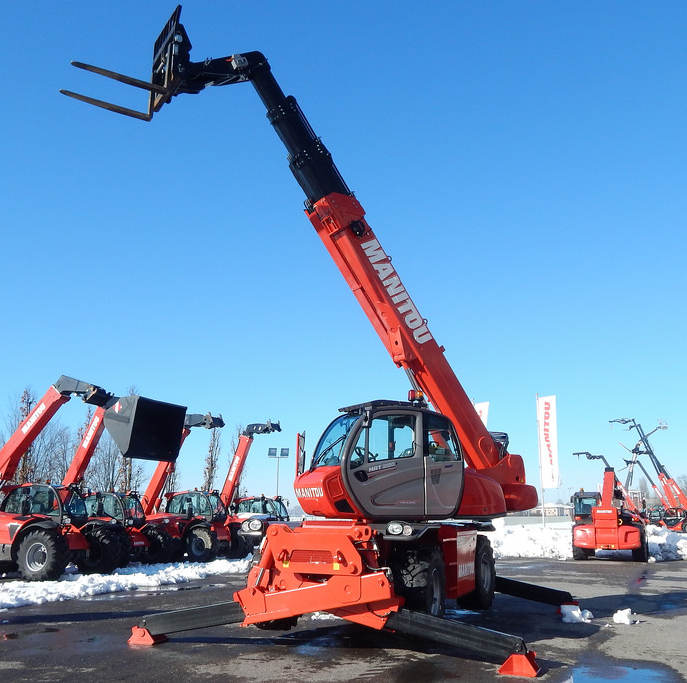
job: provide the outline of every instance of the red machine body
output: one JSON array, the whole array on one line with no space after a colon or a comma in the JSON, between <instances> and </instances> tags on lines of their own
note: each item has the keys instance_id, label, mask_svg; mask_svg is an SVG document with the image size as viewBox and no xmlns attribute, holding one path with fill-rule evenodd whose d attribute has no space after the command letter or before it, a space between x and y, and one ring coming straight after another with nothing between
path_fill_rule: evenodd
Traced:
<instances>
[{"instance_id":1,"label":"red machine body","mask_svg":"<svg viewBox=\"0 0 687 683\"><path fill-rule=\"evenodd\" d=\"M646 562L648 558L648 544L646 536L646 521L626 495L612 468L605 467L601 499L597 505L591 506L591 520L577 520L573 527L573 559L584 559L593 556L595 550L633 550L633 560Z\"/></svg>"},{"instance_id":2,"label":"red machine body","mask_svg":"<svg viewBox=\"0 0 687 683\"><path fill-rule=\"evenodd\" d=\"M361 624L431 636L437 634L447 595L476 610L490 607L496 584L493 554L488 539L479 531L492 529L491 518L531 508L538 502L535 488L527 484L522 458L508 452L508 435L487 431L391 262L365 218L364 210L344 181L322 141L315 134L293 96L285 96L261 52L242 53L195 63L190 61L191 44L179 18L181 7L177 7L155 44L151 83L78 62L75 66L151 91L147 114L68 91L62 93L115 112L147 121L177 94L197 94L207 86L251 82L266 108L268 118L287 149L290 169L306 196L306 214L397 366L405 369L415 393L409 402L379 400L344 408L320 438L308 469L300 447L295 492L305 512L326 519L304 522L295 528L277 522L269 525L245 587L233 596L242 607L243 623L287 628L303 613L323 610ZM533 658L521 641L501 671L536 676ZM425 611L425 622L411 616ZM494 632L479 634L493 642ZM210 607L213 623L222 623ZM437 409L430 412L424 397ZM418 631L420 621L428 627Z\"/></svg>"}]
</instances>

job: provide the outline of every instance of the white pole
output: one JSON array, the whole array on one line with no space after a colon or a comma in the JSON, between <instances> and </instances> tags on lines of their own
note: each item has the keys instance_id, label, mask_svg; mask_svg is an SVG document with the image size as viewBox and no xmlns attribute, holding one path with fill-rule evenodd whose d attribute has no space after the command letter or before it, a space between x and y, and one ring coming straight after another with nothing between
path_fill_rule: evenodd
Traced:
<instances>
[{"instance_id":1,"label":"white pole","mask_svg":"<svg viewBox=\"0 0 687 683\"><path fill-rule=\"evenodd\" d=\"M539 465L540 475L540 491L541 513L542 525L545 530L544 500L543 476L541 462L541 439L540 435L539 412L539 397L537 392L536 397L536 404L537 426L538 448Z\"/></svg>"},{"instance_id":2,"label":"white pole","mask_svg":"<svg viewBox=\"0 0 687 683\"><path fill-rule=\"evenodd\" d=\"M280 495L279 494L278 492L279 486L279 467L280 457L281 456L277 455L277 477L276 496Z\"/></svg>"}]
</instances>

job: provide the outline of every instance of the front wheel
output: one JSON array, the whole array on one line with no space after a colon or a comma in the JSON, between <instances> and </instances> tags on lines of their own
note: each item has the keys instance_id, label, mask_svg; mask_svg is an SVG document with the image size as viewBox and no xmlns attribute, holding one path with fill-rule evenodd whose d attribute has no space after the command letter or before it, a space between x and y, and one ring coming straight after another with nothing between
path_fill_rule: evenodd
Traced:
<instances>
[{"instance_id":1,"label":"front wheel","mask_svg":"<svg viewBox=\"0 0 687 683\"><path fill-rule=\"evenodd\" d=\"M146 537L149 544L145 550L143 557L145 562L151 564L170 562L174 557L175 553L175 542L165 529L155 526L147 526L141 531Z\"/></svg>"},{"instance_id":2,"label":"front wheel","mask_svg":"<svg viewBox=\"0 0 687 683\"><path fill-rule=\"evenodd\" d=\"M117 531L104 526L89 527L82 532L86 539L89 547L85 554L77 560L77 567L84 573L109 573L116 568L121 556L121 548Z\"/></svg>"},{"instance_id":3,"label":"front wheel","mask_svg":"<svg viewBox=\"0 0 687 683\"><path fill-rule=\"evenodd\" d=\"M217 539L216 534L206 527L198 526L193 528L187 533L186 540L186 550L190 562L207 562L215 559L217 552Z\"/></svg>"},{"instance_id":4,"label":"front wheel","mask_svg":"<svg viewBox=\"0 0 687 683\"><path fill-rule=\"evenodd\" d=\"M68 554L66 544L60 534L44 529L37 529L26 534L20 543L17 554L17 563L19 572L23 579L29 581L56 580L63 574L67 564Z\"/></svg>"},{"instance_id":5,"label":"front wheel","mask_svg":"<svg viewBox=\"0 0 687 683\"><path fill-rule=\"evenodd\" d=\"M412 551L407 553L403 563L397 572L402 584L402 593L406 599L406 603L409 608L428 613L433 616L442 617L445 611L446 586L443 556L438 546L416 552Z\"/></svg>"},{"instance_id":6,"label":"front wheel","mask_svg":"<svg viewBox=\"0 0 687 683\"><path fill-rule=\"evenodd\" d=\"M458 602L463 608L474 610L487 610L493 602L496 579L495 567L492 548L487 537L479 534L476 539L475 560L475 590L467 595L459 598Z\"/></svg>"}]
</instances>

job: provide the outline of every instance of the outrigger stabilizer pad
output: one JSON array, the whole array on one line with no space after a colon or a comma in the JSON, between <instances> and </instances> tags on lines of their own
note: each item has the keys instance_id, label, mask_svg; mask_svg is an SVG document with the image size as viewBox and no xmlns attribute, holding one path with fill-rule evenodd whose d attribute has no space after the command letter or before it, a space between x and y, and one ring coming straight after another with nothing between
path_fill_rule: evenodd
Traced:
<instances>
[{"instance_id":1,"label":"outrigger stabilizer pad","mask_svg":"<svg viewBox=\"0 0 687 683\"><path fill-rule=\"evenodd\" d=\"M502 675L535 678L541 673L541 669L536 661L536 652L531 650L524 653L519 653L510 655L503 665L498 669L498 673Z\"/></svg>"}]
</instances>

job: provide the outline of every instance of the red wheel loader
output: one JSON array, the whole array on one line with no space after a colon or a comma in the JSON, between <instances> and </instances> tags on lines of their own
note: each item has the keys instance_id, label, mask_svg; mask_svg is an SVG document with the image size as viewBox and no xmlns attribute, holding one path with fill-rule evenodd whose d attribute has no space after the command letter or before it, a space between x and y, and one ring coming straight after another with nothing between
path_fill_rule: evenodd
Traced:
<instances>
[{"instance_id":1,"label":"red wheel loader","mask_svg":"<svg viewBox=\"0 0 687 683\"><path fill-rule=\"evenodd\" d=\"M309 467L300 453L295 489L305 513L322 517L295 527L271 523L245 588L234 594L235 602L147 617L134 632L131 643L154 642L166 633L231 622L281 628L293 624L301 613L326 611L371 628L407 633L474 650L480 656L505 660L501 673L536 676L538 666L522 639L441 618L446 596L478 608L489 607L495 590L555 603L571 599L569 594L496 577L490 543L482 531L491 529L490 520L508 512L531 509L538 503L535 488L527 484L522 457L509 453L507 434L487 431L374 232L365 219L364 210L342 178L322 140L318 138L293 97L284 95L262 53L250 52L196 62L190 60L191 43L180 19L179 5L155 42L151 82L144 81L75 61L74 66L150 91L147 112L140 112L68 91L64 94L111 111L148 121L177 94L197 94L207 87L251 82L267 110L268 118L287 150L290 170L306 195L305 213L396 364L406 371L412 387L408 402L373 400L344 408L321 436ZM424 396L437 410L428 409Z\"/></svg>"}]
</instances>

